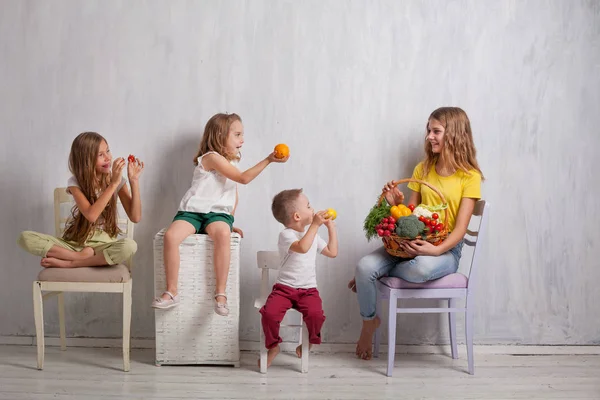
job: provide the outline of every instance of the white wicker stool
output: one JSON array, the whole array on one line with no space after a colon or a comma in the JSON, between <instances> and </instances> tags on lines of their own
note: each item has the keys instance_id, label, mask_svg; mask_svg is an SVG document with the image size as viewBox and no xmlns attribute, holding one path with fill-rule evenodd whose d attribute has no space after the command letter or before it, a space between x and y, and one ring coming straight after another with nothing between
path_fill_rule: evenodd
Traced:
<instances>
[{"instance_id":1,"label":"white wicker stool","mask_svg":"<svg viewBox=\"0 0 600 400\"><path fill-rule=\"evenodd\" d=\"M207 364L233 365L239 367L240 358L239 341L239 272L240 236L234 233L231 237L231 262L226 291L228 298L229 315L225 317L217 315L214 310L214 297L216 285L213 263L213 241L206 235L192 235L184 240L180 247L179 293L180 305L172 309L155 311L156 365ZM163 243L165 228L154 237L154 267L155 292L158 297L166 287L163 260Z\"/></svg>"}]
</instances>

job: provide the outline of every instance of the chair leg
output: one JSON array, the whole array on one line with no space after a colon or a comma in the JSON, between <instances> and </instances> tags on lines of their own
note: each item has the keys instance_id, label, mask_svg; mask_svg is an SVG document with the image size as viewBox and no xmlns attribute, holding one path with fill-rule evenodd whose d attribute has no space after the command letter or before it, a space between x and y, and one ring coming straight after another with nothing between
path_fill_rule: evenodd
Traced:
<instances>
[{"instance_id":1,"label":"chair leg","mask_svg":"<svg viewBox=\"0 0 600 400\"><path fill-rule=\"evenodd\" d=\"M458 357L457 345L456 328L456 313L450 312L448 313L449 323L449 330L451 349L451 354L453 359L457 359ZM453 309L456 304L456 299L448 299L448 307Z\"/></svg>"},{"instance_id":2,"label":"chair leg","mask_svg":"<svg viewBox=\"0 0 600 400\"><path fill-rule=\"evenodd\" d=\"M65 322L64 299L64 293L62 292L57 295L58 307L59 322L60 334L60 347L62 351L66 351L66 333Z\"/></svg>"},{"instance_id":3,"label":"chair leg","mask_svg":"<svg viewBox=\"0 0 600 400\"><path fill-rule=\"evenodd\" d=\"M43 369L44 357L44 332L43 309L43 300L41 288L41 283L38 281L34 281L33 286L33 294L34 316L35 325L36 331L37 353L37 367L39 370Z\"/></svg>"},{"instance_id":4,"label":"chair leg","mask_svg":"<svg viewBox=\"0 0 600 400\"><path fill-rule=\"evenodd\" d=\"M260 344L259 342L260 350L260 371L263 375L267 373L267 350L265 346L265 337L261 324L260 329Z\"/></svg>"},{"instance_id":5,"label":"chair leg","mask_svg":"<svg viewBox=\"0 0 600 400\"><path fill-rule=\"evenodd\" d=\"M388 323L388 357L387 376L391 377L393 372L394 364L395 353L396 331L397 304L397 298L395 294L390 290L389 300Z\"/></svg>"},{"instance_id":6,"label":"chair leg","mask_svg":"<svg viewBox=\"0 0 600 400\"><path fill-rule=\"evenodd\" d=\"M299 332L298 345L302 345L304 340L303 333L303 329L304 323L302 314L298 313L299 317L299 321L298 325L302 328L299 329Z\"/></svg>"},{"instance_id":7,"label":"chair leg","mask_svg":"<svg viewBox=\"0 0 600 400\"><path fill-rule=\"evenodd\" d=\"M470 299L467 297L466 303L465 324L466 339L468 360L468 370L469 374L474 375L474 366L473 343L473 312Z\"/></svg>"},{"instance_id":8,"label":"chair leg","mask_svg":"<svg viewBox=\"0 0 600 400\"><path fill-rule=\"evenodd\" d=\"M378 358L379 356L381 340L381 325L375 330L373 357ZM377 293L376 311L376 315L378 315L379 310L381 309L382 297L379 291L379 289Z\"/></svg>"},{"instance_id":9,"label":"chair leg","mask_svg":"<svg viewBox=\"0 0 600 400\"><path fill-rule=\"evenodd\" d=\"M308 331L306 325L302 325L302 331L301 335L302 339L302 350L301 369L302 373L308 373L309 355L309 338Z\"/></svg>"},{"instance_id":10,"label":"chair leg","mask_svg":"<svg viewBox=\"0 0 600 400\"><path fill-rule=\"evenodd\" d=\"M130 330L131 322L132 300L132 280L130 280L123 284L123 370L127 373L130 369Z\"/></svg>"}]
</instances>

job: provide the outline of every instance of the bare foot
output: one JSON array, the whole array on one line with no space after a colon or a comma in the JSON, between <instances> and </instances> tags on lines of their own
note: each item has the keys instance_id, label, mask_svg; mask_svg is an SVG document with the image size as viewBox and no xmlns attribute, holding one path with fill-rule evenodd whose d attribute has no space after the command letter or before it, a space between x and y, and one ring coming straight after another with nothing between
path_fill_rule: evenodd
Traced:
<instances>
[{"instance_id":1,"label":"bare foot","mask_svg":"<svg viewBox=\"0 0 600 400\"><path fill-rule=\"evenodd\" d=\"M62 260L55 258L50 257L46 257L41 259L41 263L40 264L41 266L46 268L51 267L68 268L73 267L72 262L73 261L66 260Z\"/></svg>"},{"instance_id":2,"label":"bare foot","mask_svg":"<svg viewBox=\"0 0 600 400\"><path fill-rule=\"evenodd\" d=\"M297 346L296 351L297 357L300 358L302 357L302 345L298 345L300 346ZM311 350L313 345L311 344L309 344L309 351Z\"/></svg>"},{"instance_id":3,"label":"bare foot","mask_svg":"<svg viewBox=\"0 0 600 400\"><path fill-rule=\"evenodd\" d=\"M357 292L356 289L356 281L354 277L348 284L347 287L355 293Z\"/></svg>"},{"instance_id":4,"label":"bare foot","mask_svg":"<svg viewBox=\"0 0 600 400\"><path fill-rule=\"evenodd\" d=\"M91 247L85 247L77 254L79 254L81 259L83 259L91 257L95 255L95 252L93 248Z\"/></svg>"},{"instance_id":5,"label":"bare foot","mask_svg":"<svg viewBox=\"0 0 600 400\"><path fill-rule=\"evenodd\" d=\"M364 360L370 360L372 357L372 348L373 336L376 330L379 326L381 322L377 315L373 320L363 320L363 325L360 337L357 343L356 350L356 355L360 358Z\"/></svg>"},{"instance_id":6,"label":"bare foot","mask_svg":"<svg viewBox=\"0 0 600 400\"><path fill-rule=\"evenodd\" d=\"M268 350L267 357L267 367L270 367L273 361L280 351L280 349L279 345L276 346ZM258 365L260 369L260 357L258 360Z\"/></svg>"}]
</instances>

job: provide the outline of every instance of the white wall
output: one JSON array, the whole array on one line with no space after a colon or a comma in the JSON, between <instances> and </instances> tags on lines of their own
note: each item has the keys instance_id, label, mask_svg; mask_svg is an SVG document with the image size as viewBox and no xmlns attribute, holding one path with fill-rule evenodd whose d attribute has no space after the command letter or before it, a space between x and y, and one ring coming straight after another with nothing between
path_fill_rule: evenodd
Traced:
<instances>
[{"instance_id":1,"label":"white wall","mask_svg":"<svg viewBox=\"0 0 600 400\"><path fill-rule=\"evenodd\" d=\"M133 337L153 337L153 276L152 237L159 229L168 225L192 177L192 161L206 120L217 111L237 112L243 117L246 131L243 166L247 168L269 153L277 142L289 143L293 156L288 164L272 166L241 192L237 223L244 231L241 339L257 340L258 318L251 301L257 292L259 277L254 260L257 249L274 249L280 227L270 214L270 198L281 189L303 187L315 206L337 208L341 250L337 260L321 260L318 277L327 317L322 337L329 343L350 343L357 338L360 322L355 296L345 289L358 259L378 245L364 240L361 223L385 181L408 176L421 155L422 134L428 114L440 105L461 105L471 117L479 160L487 178L482 191L493 207L480 273L475 336L477 343L600 344L598 213L594 207L600 194L594 159L599 146L600 54L600 9L596 1L327 1L33 1L5 0L0 3L0 159L1 167L0 230L0 335L33 335L31 284L39 270L39 260L16 247L17 233L29 229L52 233L52 189L65 184L68 177L67 158L71 141L80 131L95 130L106 136L116 156L134 153L147 163L141 182L144 216L135 233L139 246L135 261ZM118 337L121 331L120 300L112 295L72 294L66 298L69 336ZM407 316L400 319L399 343L431 343L445 340L437 333L447 325L440 316ZM57 334L57 318L53 301L46 308L47 333Z\"/></svg>"}]
</instances>

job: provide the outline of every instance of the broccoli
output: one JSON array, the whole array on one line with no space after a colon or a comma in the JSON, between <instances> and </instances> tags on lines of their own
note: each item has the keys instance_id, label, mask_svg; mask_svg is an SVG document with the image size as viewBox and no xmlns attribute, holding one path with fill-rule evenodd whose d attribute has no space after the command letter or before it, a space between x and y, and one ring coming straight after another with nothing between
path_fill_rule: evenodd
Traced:
<instances>
[{"instance_id":1,"label":"broccoli","mask_svg":"<svg viewBox=\"0 0 600 400\"><path fill-rule=\"evenodd\" d=\"M425 227L424 223L418 220L418 217L414 215L408 215L410 216L401 217L397 222L396 234L401 237L406 237L412 239L414 239L422 233Z\"/></svg>"}]
</instances>

